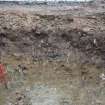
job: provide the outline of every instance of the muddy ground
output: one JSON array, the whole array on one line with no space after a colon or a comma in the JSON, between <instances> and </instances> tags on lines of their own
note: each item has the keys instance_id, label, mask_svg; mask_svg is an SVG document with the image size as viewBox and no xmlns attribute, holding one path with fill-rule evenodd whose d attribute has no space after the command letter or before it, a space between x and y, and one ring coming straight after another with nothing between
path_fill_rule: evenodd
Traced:
<instances>
[{"instance_id":1,"label":"muddy ground","mask_svg":"<svg viewBox=\"0 0 105 105\"><path fill-rule=\"evenodd\" d=\"M14 6L8 7L1 6L0 11L0 48L1 60L4 64L8 74L9 80L8 85L8 89L6 89L1 84L0 90L1 94L0 95L0 105L105 105L105 99L104 101L105 93L105 34L105 14L104 10L100 12L100 10L90 7L80 7L76 8L66 7L59 8L39 7L40 9L35 10L35 7L31 8L27 7L18 7L14 9Z\"/></svg>"}]
</instances>

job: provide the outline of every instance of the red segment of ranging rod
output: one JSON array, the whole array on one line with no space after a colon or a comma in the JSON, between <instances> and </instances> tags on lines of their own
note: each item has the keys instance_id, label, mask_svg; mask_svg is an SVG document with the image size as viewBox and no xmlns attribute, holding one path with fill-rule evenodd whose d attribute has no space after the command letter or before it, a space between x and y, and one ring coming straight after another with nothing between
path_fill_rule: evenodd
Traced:
<instances>
[{"instance_id":1,"label":"red segment of ranging rod","mask_svg":"<svg viewBox=\"0 0 105 105\"><path fill-rule=\"evenodd\" d=\"M7 84L7 80L6 76L7 74L5 68L3 64L0 64L0 83L4 85L6 89L7 87L8 89Z\"/></svg>"}]
</instances>

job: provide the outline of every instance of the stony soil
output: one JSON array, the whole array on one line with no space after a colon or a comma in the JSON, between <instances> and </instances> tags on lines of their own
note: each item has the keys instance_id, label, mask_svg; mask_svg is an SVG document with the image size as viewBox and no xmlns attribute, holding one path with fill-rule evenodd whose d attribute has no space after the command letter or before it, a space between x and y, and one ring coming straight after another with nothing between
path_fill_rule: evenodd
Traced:
<instances>
[{"instance_id":1,"label":"stony soil","mask_svg":"<svg viewBox=\"0 0 105 105\"><path fill-rule=\"evenodd\" d=\"M104 90L105 90L105 56L104 51L105 53L105 12L98 12L99 10L93 11L89 12L90 9L82 8L82 11L80 8L76 10L74 9L65 10L65 14L63 9L58 12L58 8L46 12L41 10L37 11L28 9L27 10L25 6L21 11L19 8L13 10L12 6L9 10L0 8L0 48L1 60L4 64L8 73L9 78L9 88L7 91L1 84L0 90L1 94L0 95L0 105L105 105L105 99L104 101L105 94ZM52 14L49 12L53 11ZM61 14L59 13L64 12Z\"/></svg>"}]
</instances>

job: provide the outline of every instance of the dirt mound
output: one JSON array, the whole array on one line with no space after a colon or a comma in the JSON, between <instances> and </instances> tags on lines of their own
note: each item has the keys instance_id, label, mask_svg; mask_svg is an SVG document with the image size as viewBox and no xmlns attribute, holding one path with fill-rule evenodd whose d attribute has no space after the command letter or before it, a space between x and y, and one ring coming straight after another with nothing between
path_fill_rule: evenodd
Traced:
<instances>
[{"instance_id":1,"label":"dirt mound","mask_svg":"<svg viewBox=\"0 0 105 105\"><path fill-rule=\"evenodd\" d=\"M92 5L102 8L105 8L105 0L95 0L90 2L92 2Z\"/></svg>"}]
</instances>

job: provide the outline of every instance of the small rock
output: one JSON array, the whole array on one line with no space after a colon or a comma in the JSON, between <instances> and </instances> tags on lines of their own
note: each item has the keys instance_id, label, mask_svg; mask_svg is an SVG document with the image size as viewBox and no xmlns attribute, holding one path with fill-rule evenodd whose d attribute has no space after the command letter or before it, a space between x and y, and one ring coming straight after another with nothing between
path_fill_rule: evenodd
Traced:
<instances>
[{"instance_id":1,"label":"small rock","mask_svg":"<svg viewBox=\"0 0 105 105\"><path fill-rule=\"evenodd\" d=\"M101 79L104 80L105 80L105 74L103 72L100 76Z\"/></svg>"}]
</instances>

